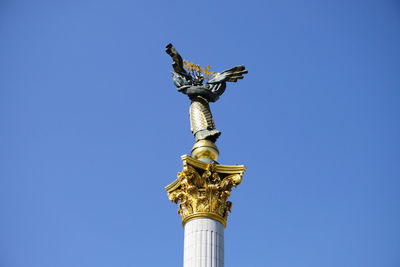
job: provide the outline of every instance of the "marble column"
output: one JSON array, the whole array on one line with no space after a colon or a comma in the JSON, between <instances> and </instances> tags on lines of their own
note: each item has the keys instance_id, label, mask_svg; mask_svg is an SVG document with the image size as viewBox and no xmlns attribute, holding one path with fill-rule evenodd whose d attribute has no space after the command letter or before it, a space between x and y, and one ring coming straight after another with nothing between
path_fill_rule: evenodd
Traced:
<instances>
[{"instance_id":1,"label":"marble column","mask_svg":"<svg viewBox=\"0 0 400 267\"><path fill-rule=\"evenodd\" d=\"M208 218L195 218L187 222L184 227L184 267L224 267L224 227L220 221Z\"/></svg>"}]
</instances>

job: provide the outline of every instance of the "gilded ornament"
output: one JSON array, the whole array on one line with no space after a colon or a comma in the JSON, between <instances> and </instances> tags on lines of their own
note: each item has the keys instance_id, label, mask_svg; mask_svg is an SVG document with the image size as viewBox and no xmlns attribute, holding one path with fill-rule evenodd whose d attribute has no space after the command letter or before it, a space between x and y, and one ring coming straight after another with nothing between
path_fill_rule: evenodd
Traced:
<instances>
[{"instance_id":1,"label":"gilded ornament","mask_svg":"<svg viewBox=\"0 0 400 267\"><path fill-rule=\"evenodd\" d=\"M226 227L228 213L231 212L232 204L228 199L231 194L232 189L241 183L243 174L245 170L244 165L221 165L214 163L206 163L192 158L186 155L182 156L183 168L181 172L179 172L175 181L166 187L167 192L170 200L175 203L180 202L178 212L181 216L183 225L188 221L195 218L205 217L217 220L221 222Z\"/></svg>"}]
</instances>

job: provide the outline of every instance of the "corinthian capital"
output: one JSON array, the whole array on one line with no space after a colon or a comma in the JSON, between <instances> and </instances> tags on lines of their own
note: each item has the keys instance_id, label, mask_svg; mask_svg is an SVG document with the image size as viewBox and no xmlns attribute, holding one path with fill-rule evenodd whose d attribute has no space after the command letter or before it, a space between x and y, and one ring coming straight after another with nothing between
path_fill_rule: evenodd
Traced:
<instances>
[{"instance_id":1,"label":"corinthian capital","mask_svg":"<svg viewBox=\"0 0 400 267\"><path fill-rule=\"evenodd\" d=\"M192 158L186 155L181 157L183 162L183 170L178 173L176 180L166 187L167 192L170 200L175 203L179 203L178 213L182 216L182 222L183 226L189 220L200 217L205 217L217 220L221 222L226 227L228 213L231 212L232 202L228 201L230 195L233 187L237 187L241 182L245 167L242 165L221 165L214 163L206 163Z\"/></svg>"}]
</instances>

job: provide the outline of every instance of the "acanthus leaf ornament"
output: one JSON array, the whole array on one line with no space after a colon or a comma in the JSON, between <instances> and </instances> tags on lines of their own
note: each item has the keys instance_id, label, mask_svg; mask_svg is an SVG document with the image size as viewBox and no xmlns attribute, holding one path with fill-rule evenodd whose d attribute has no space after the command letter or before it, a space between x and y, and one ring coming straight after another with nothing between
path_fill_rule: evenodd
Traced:
<instances>
[{"instance_id":1,"label":"acanthus leaf ornament","mask_svg":"<svg viewBox=\"0 0 400 267\"><path fill-rule=\"evenodd\" d=\"M244 166L240 165L221 165L213 163L208 164L194 159L186 155L182 157L184 167L182 172L178 173L178 177L173 183L166 187L170 201L176 203L180 202L178 212L182 218L183 225L190 219L201 217L206 217L219 220L225 227L229 212L231 212L232 204L228 199L231 194L232 188L240 184L245 170Z\"/></svg>"}]
</instances>

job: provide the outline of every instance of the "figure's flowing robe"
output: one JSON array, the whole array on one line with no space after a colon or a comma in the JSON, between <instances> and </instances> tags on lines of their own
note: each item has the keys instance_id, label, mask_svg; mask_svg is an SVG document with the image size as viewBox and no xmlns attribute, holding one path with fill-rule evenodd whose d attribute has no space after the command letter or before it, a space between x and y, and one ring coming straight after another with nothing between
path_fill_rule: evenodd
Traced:
<instances>
[{"instance_id":1,"label":"figure's flowing robe","mask_svg":"<svg viewBox=\"0 0 400 267\"><path fill-rule=\"evenodd\" d=\"M207 139L211 141L215 142L221 133L215 128L215 124L211 113L208 101L204 98L200 96L196 96L191 99L192 101L189 112L190 118L191 130L197 141L204 139Z\"/></svg>"}]
</instances>

